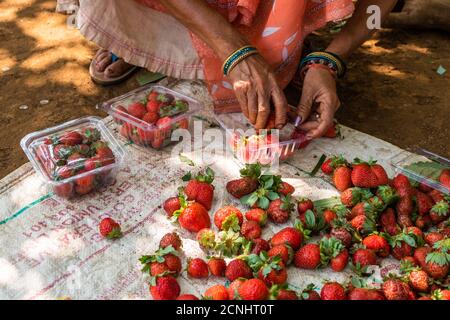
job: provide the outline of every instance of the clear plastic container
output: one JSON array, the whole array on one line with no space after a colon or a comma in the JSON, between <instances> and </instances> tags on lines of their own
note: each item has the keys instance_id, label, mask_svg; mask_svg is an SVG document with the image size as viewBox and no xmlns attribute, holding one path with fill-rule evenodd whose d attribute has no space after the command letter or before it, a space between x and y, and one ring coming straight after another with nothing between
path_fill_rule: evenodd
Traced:
<instances>
[{"instance_id":1,"label":"clear plastic container","mask_svg":"<svg viewBox=\"0 0 450 320\"><path fill-rule=\"evenodd\" d=\"M450 185L444 185L440 180L443 170L450 170L450 160L423 149L417 149L414 154L406 151L400 153L391 159L391 163L397 173L403 174L412 180L437 190L446 194L450 194Z\"/></svg>"},{"instance_id":2,"label":"clear plastic container","mask_svg":"<svg viewBox=\"0 0 450 320\"><path fill-rule=\"evenodd\" d=\"M29 134L21 140L21 146L35 170L46 182L52 189L55 194L66 199L87 194L103 186L107 185L114 179L116 170L123 161L124 151L99 117L86 117L67 122L57 126Z\"/></svg>"},{"instance_id":3,"label":"clear plastic container","mask_svg":"<svg viewBox=\"0 0 450 320\"><path fill-rule=\"evenodd\" d=\"M187 96L162 86L154 85L146 85L123 95L101 104L100 107L113 117L119 127L119 132L122 136L136 144L146 147L150 147L156 149L160 149L170 144L173 130L180 129L189 129L192 115L200 109L200 105L198 101Z\"/></svg>"},{"instance_id":4,"label":"clear plastic container","mask_svg":"<svg viewBox=\"0 0 450 320\"><path fill-rule=\"evenodd\" d=\"M215 117L218 123L226 130L227 138L227 142L235 157L243 164L250 164L258 162L263 165L270 165L277 161L283 161L293 156L296 150L306 147L308 143L304 132L296 131L293 123L288 123L282 130L264 130L257 134L253 127L248 121L242 113L228 113L226 114L216 114Z\"/></svg>"}]
</instances>

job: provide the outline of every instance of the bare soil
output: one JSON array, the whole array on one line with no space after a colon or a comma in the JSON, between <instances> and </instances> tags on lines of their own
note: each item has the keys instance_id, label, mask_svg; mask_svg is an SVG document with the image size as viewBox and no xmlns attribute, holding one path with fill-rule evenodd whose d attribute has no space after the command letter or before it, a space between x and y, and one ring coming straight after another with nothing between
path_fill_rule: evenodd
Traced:
<instances>
[{"instance_id":1,"label":"bare soil","mask_svg":"<svg viewBox=\"0 0 450 320\"><path fill-rule=\"evenodd\" d=\"M68 17L54 12L55 0L0 0L0 104L1 108L0 125L0 179L28 161L19 146L20 139L28 133L86 115L106 116L103 112L96 109L97 104L128 91L138 86L135 76L121 85L105 88L92 84L88 72L88 65L98 47L84 40L78 31L67 27L66 22ZM393 30L386 29L378 33L374 39L367 42L351 58L348 76L340 82L339 91L343 106L337 116L341 123L395 144L403 148L410 149L420 146L450 158L450 136L449 127L450 107L450 35L431 31L426 32ZM435 73L440 64L449 70L444 76ZM48 104L39 104L43 100L49 100ZM20 109L25 104L29 109Z\"/></svg>"}]
</instances>

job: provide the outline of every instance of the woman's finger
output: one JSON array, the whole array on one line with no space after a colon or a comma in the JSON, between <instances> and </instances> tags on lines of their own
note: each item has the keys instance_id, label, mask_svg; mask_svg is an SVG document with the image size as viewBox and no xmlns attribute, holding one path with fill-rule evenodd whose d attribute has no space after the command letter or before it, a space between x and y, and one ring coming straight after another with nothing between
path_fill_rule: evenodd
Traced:
<instances>
[{"instance_id":1,"label":"woman's finger","mask_svg":"<svg viewBox=\"0 0 450 320\"><path fill-rule=\"evenodd\" d=\"M304 87L300 102L298 106L298 115L300 119L300 123L306 122L310 115L314 99L313 100L313 95L304 85Z\"/></svg>"},{"instance_id":2,"label":"woman's finger","mask_svg":"<svg viewBox=\"0 0 450 320\"><path fill-rule=\"evenodd\" d=\"M333 124L334 118L334 110L337 108L328 102L322 102L318 109L318 113L320 114L320 118L318 127L308 132L307 137L309 139L313 139L322 137L331 126Z\"/></svg>"},{"instance_id":3,"label":"woman's finger","mask_svg":"<svg viewBox=\"0 0 450 320\"><path fill-rule=\"evenodd\" d=\"M275 110L275 124L276 128L281 129L283 128L287 121L287 117L288 105L286 98L283 92L278 86L275 82L276 86L272 92L272 100L274 104Z\"/></svg>"},{"instance_id":4,"label":"woman's finger","mask_svg":"<svg viewBox=\"0 0 450 320\"><path fill-rule=\"evenodd\" d=\"M258 113L258 98L257 94L255 90L250 90L247 92L247 96L248 106L249 116L248 118L251 124L254 125L256 124Z\"/></svg>"},{"instance_id":5,"label":"woman's finger","mask_svg":"<svg viewBox=\"0 0 450 320\"><path fill-rule=\"evenodd\" d=\"M244 81L239 81L234 84L234 89L236 97L241 107L242 112L246 118L249 118L248 104L247 95L248 85L246 85Z\"/></svg>"},{"instance_id":6,"label":"woman's finger","mask_svg":"<svg viewBox=\"0 0 450 320\"><path fill-rule=\"evenodd\" d=\"M264 92L266 91L264 90L258 90L257 96L258 98L258 113L256 122L255 127L257 129L265 129L270 113L270 96Z\"/></svg>"},{"instance_id":7,"label":"woman's finger","mask_svg":"<svg viewBox=\"0 0 450 320\"><path fill-rule=\"evenodd\" d=\"M309 132L318 128L320 123L317 121L308 121L304 123L303 123L299 128L304 131Z\"/></svg>"}]
</instances>

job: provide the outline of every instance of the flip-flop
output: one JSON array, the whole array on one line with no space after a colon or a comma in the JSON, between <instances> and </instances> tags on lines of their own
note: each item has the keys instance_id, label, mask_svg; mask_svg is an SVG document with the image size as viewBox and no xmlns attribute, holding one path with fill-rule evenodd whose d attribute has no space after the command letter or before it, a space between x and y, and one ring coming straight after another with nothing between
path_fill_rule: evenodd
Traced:
<instances>
[{"instance_id":1,"label":"flip-flop","mask_svg":"<svg viewBox=\"0 0 450 320\"><path fill-rule=\"evenodd\" d=\"M92 81L97 84L104 86L114 85L122 82L129 78L133 73L139 69L140 67L134 66L127 71L121 75L117 77L110 77L106 76L104 72L100 72L96 70L95 63L98 56L102 51L100 49L92 60L89 69L89 71ZM120 59L120 58L113 54L112 55L112 63L113 63Z\"/></svg>"}]
</instances>

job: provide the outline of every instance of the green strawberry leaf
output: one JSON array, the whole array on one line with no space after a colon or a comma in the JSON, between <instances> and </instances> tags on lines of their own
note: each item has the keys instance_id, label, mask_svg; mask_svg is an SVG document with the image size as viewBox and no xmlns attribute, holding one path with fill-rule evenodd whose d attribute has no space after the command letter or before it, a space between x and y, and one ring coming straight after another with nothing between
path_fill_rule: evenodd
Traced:
<instances>
[{"instance_id":1,"label":"green strawberry leaf","mask_svg":"<svg viewBox=\"0 0 450 320\"><path fill-rule=\"evenodd\" d=\"M261 209L265 209L264 210L268 208L270 203L269 199L265 197L260 197L258 201L258 205Z\"/></svg>"}]
</instances>

